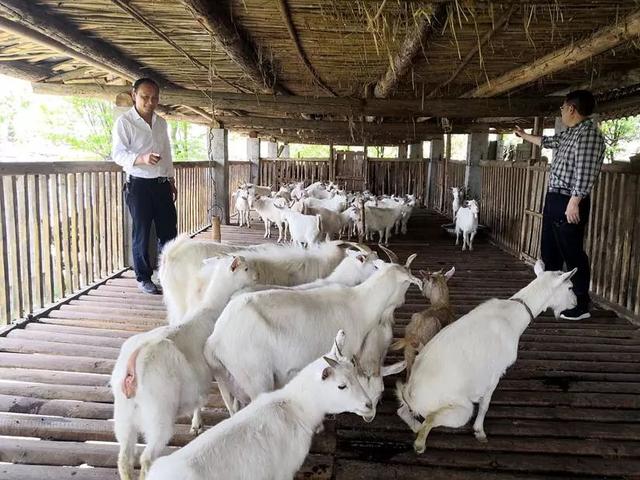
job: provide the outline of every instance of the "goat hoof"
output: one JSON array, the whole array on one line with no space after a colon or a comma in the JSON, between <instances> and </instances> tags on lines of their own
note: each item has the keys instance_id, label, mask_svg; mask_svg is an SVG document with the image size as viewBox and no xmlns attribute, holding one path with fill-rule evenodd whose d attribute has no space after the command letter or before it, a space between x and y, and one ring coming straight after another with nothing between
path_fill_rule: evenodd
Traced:
<instances>
[{"instance_id":1,"label":"goat hoof","mask_svg":"<svg viewBox=\"0 0 640 480\"><path fill-rule=\"evenodd\" d=\"M204 432L204 428L203 425L199 425L195 426L192 426L190 429L190 434L197 436Z\"/></svg>"},{"instance_id":2,"label":"goat hoof","mask_svg":"<svg viewBox=\"0 0 640 480\"><path fill-rule=\"evenodd\" d=\"M416 454L422 454L426 450L426 446L424 443L420 443L416 441L413 446Z\"/></svg>"},{"instance_id":3,"label":"goat hoof","mask_svg":"<svg viewBox=\"0 0 640 480\"><path fill-rule=\"evenodd\" d=\"M476 431L474 433L476 440L480 442L481 443L487 443L488 441L486 434L482 431Z\"/></svg>"}]
</instances>

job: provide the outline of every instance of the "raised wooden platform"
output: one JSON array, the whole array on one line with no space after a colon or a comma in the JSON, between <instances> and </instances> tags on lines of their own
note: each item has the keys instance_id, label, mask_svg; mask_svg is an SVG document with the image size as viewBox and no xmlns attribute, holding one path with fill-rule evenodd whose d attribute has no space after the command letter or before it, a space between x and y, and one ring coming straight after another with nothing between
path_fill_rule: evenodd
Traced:
<instances>
[{"instance_id":1,"label":"raised wooden platform","mask_svg":"<svg viewBox=\"0 0 640 480\"><path fill-rule=\"evenodd\" d=\"M469 429L458 431L435 430L428 439L426 453L418 457L412 450L413 435L395 415L396 403L389 387L374 423L366 424L358 417L345 414L327 422L325 433L316 438L311 454L298 478L350 480L361 479L499 480L511 478L534 479L640 479L640 330L608 311L596 310L593 319L580 322L558 321L547 315L537 319L522 337L518 361L501 382L493 398L485 425L489 443L478 444ZM108 378L122 341L130 335L165 323L161 298L140 294L130 271L39 320L0 339L0 463L0 480L43 480L56 479L96 480L117 479L116 465L117 449L112 431L112 406ZM392 247L402 259L416 251L415 269L435 269L456 266L457 273L451 282L451 299L460 315L491 296L508 297L534 277L531 269L479 238L474 252L460 252L438 226L447 221L438 215L419 212L411 222L408 237L394 237ZM263 227L255 225L251 230L223 226L224 241L254 243L262 241ZM410 314L426 305L414 286L407 295L407 304L397 312L396 336L401 334ZM204 417L208 426L226 418L226 413L214 388ZM187 419L182 419L171 445L180 446L189 441Z\"/></svg>"}]
</instances>

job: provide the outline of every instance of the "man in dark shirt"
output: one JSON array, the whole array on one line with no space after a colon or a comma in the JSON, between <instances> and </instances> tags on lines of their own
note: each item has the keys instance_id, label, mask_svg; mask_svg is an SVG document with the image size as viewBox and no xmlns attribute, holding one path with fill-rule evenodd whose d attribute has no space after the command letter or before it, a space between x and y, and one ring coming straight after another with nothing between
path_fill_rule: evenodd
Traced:
<instances>
[{"instance_id":1,"label":"man in dark shirt","mask_svg":"<svg viewBox=\"0 0 640 480\"><path fill-rule=\"evenodd\" d=\"M578 302L576 307L561 313L561 318L569 320L580 320L590 317L589 304L590 267L588 257L583 247L584 236L590 210L590 193L601 169L605 151L605 139L593 121L589 118L595 107L595 100L592 94L585 90L578 90L568 93L560 109L562 121L568 128L562 133L549 137L536 136L525 133L520 127L516 127L515 134L525 140L545 148L555 149L555 155L550 169L549 186L545 201L541 243L541 255L547 270L562 270L564 262L569 270L577 267L578 271L572 279Z\"/></svg>"}]
</instances>

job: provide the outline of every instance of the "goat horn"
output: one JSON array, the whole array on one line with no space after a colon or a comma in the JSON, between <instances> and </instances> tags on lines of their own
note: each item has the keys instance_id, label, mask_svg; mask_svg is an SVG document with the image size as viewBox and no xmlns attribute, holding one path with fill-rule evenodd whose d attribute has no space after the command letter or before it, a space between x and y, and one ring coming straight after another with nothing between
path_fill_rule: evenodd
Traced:
<instances>
[{"instance_id":1,"label":"goat horn","mask_svg":"<svg viewBox=\"0 0 640 480\"><path fill-rule=\"evenodd\" d=\"M379 246L388 257L391 263L399 264L399 260L396 254L384 246L383 245L379 245Z\"/></svg>"},{"instance_id":2,"label":"goat horn","mask_svg":"<svg viewBox=\"0 0 640 480\"><path fill-rule=\"evenodd\" d=\"M360 251L368 255L374 252L367 246L366 245L354 242L344 242L344 244L348 245L355 248Z\"/></svg>"}]
</instances>

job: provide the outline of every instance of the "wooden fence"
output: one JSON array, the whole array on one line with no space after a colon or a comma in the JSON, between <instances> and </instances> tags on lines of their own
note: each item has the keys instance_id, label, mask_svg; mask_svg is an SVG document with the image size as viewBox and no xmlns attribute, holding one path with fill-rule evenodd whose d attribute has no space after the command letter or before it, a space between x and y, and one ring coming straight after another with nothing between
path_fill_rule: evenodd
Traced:
<instances>
[{"instance_id":1,"label":"wooden fence","mask_svg":"<svg viewBox=\"0 0 640 480\"><path fill-rule=\"evenodd\" d=\"M368 158L368 188L375 194L392 194L396 195L415 194L417 199L424 200L425 192L425 187L426 163L422 160L406 160L390 159Z\"/></svg>"},{"instance_id":2,"label":"wooden fence","mask_svg":"<svg viewBox=\"0 0 640 480\"><path fill-rule=\"evenodd\" d=\"M110 162L22 162L0 164L0 325L24 317L124 268L129 254L125 250L129 235L125 225L128 220L123 193L124 177L120 167ZM211 190L207 163L189 162L176 165L176 177L179 194L177 202L179 232L192 232L207 225Z\"/></svg>"},{"instance_id":3,"label":"wooden fence","mask_svg":"<svg viewBox=\"0 0 640 480\"><path fill-rule=\"evenodd\" d=\"M270 187L277 190L282 183L287 183L305 180L308 184L318 181L328 181L332 180L331 163L328 158L307 158L305 159L260 159L260 166L259 181L261 185Z\"/></svg>"},{"instance_id":4,"label":"wooden fence","mask_svg":"<svg viewBox=\"0 0 640 480\"><path fill-rule=\"evenodd\" d=\"M637 318L640 314L640 168L629 165L614 164L604 166L591 196L591 209L585 246L590 259L592 272L591 290L598 298L617 308L620 312ZM526 163L496 162L482 162L482 173L481 222L489 226L491 237L496 244L529 261L539 258L542 214L548 179L548 168L545 164L528 167Z\"/></svg>"},{"instance_id":5,"label":"wooden fence","mask_svg":"<svg viewBox=\"0 0 640 480\"><path fill-rule=\"evenodd\" d=\"M451 187L464 185L466 161L460 160L448 160L445 173L445 162L437 159L435 160L429 160L426 168L429 173L429 182L427 199L424 205L451 217L451 209L452 197L450 191Z\"/></svg>"}]
</instances>

